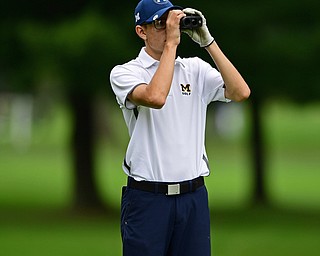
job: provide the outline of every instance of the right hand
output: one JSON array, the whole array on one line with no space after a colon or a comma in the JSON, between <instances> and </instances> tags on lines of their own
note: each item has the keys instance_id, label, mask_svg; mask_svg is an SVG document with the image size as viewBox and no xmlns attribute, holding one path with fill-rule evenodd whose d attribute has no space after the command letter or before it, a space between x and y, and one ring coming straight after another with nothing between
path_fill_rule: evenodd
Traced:
<instances>
[{"instance_id":1,"label":"right hand","mask_svg":"<svg viewBox=\"0 0 320 256\"><path fill-rule=\"evenodd\" d=\"M180 21L182 17L186 16L186 15L183 11L179 10L172 10L170 11L169 11L166 23L166 43L168 44L179 45L180 43L181 34L180 27Z\"/></svg>"}]
</instances>

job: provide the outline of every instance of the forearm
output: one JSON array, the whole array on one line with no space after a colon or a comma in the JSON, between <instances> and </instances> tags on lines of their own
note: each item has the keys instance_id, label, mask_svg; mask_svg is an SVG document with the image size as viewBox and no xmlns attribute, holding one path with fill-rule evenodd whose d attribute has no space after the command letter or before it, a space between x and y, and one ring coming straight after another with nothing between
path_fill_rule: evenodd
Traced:
<instances>
[{"instance_id":1,"label":"forearm","mask_svg":"<svg viewBox=\"0 0 320 256\"><path fill-rule=\"evenodd\" d=\"M175 63L177 46L175 45L166 45L162 54L157 71L155 73L147 88L147 91L151 96L160 106L164 105L170 90L174 72L174 67Z\"/></svg>"},{"instance_id":2,"label":"forearm","mask_svg":"<svg viewBox=\"0 0 320 256\"><path fill-rule=\"evenodd\" d=\"M216 42L213 42L212 44L205 48L208 52L212 58L220 72L224 81L226 89L225 90L225 95L228 99L239 102L244 100L248 98L250 94L250 90L247 84L234 66L227 58L218 46Z\"/></svg>"},{"instance_id":3,"label":"forearm","mask_svg":"<svg viewBox=\"0 0 320 256\"><path fill-rule=\"evenodd\" d=\"M179 23L181 18L186 15L180 10L171 10L166 21L166 31L162 30L157 32L159 36L159 42L158 49L154 48L154 44L156 47L158 43L152 41L148 42L148 34L151 39L153 35L148 33L139 27L137 26L142 37L145 40L147 53L152 57L160 61L159 65L149 84L140 85L128 96L131 101L137 105L141 105L153 108L163 108L170 90L173 77L177 48L180 43L181 32ZM163 51L159 50L161 46L161 41L165 38L165 44L163 48Z\"/></svg>"},{"instance_id":4,"label":"forearm","mask_svg":"<svg viewBox=\"0 0 320 256\"><path fill-rule=\"evenodd\" d=\"M140 85L128 96L130 100L137 105L141 105L152 108L162 108L165 103L170 90L173 77L177 46L173 45L166 45L160 59L158 68L154 75L149 84L144 84Z\"/></svg>"}]
</instances>

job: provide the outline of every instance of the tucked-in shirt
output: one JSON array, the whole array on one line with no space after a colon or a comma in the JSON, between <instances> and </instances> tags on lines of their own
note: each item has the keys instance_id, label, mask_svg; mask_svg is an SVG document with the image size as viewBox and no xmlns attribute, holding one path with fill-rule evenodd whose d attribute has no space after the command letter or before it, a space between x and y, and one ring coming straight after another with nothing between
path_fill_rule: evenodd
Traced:
<instances>
[{"instance_id":1,"label":"tucked-in shirt","mask_svg":"<svg viewBox=\"0 0 320 256\"><path fill-rule=\"evenodd\" d=\"M201 176L208 176L210 171L209 164L205 148L205 130L207 106L212 101L230 102L225 96L224 82L219 72L209 64L197 57L187 58L177 58L175 62L172 84L164 106L160 110L143 106L137 106L128 100L128 95L138 86L142 84L149 84L160 63L147 54L143 47L137 58L122 65L115 66L110 75L110 81L118 103L123 113L130 137L123 165L123 169L126 174L137 180L141 180L165 182L176 182L188 180Z\"/></svg>"}]
</instances>

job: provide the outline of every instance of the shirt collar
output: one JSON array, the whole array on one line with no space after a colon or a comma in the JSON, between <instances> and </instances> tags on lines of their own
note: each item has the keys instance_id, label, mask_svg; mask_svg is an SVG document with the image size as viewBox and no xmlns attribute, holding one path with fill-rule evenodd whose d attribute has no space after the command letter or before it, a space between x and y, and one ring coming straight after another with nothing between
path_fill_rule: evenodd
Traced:
<instances>
[{"instance_id":1,"label":"shirt collar","mask_svg":"<svg viewBox=\"0 0 320 256\"><path fill-rule=\"evenodd\" d=\"M139 58L141 62L143 67L146 69L150 67L155 64L159 63L159 61L153 58L145 51L145 47L143 47L140 51L138 58ZM178 64L182 64L183 67L185 65L180 57L177 57L175 62L176 66Z\"/></svg>"}]
</instances>

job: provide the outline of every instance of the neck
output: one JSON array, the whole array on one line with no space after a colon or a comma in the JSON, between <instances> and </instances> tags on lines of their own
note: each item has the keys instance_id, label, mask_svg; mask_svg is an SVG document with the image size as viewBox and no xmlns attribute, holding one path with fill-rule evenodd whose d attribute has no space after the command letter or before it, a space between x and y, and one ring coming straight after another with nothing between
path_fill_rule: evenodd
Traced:
<instances>
[{"instance_id":1,"label":"neck","mask_svg":"<svg viewBox=\"0 0 320 256\"><path fill-rule=\"evenodd\" d=\"M146 46L145 50L148 55L149 55L156 60L160 61L162 54L162 52L156 52L151 49L149 48L151 47Z\"/></svg>"}]
</instances>

